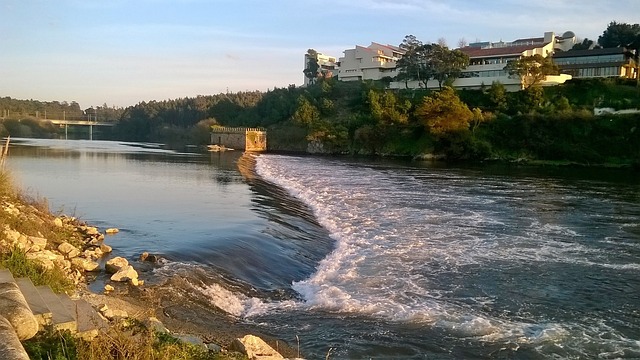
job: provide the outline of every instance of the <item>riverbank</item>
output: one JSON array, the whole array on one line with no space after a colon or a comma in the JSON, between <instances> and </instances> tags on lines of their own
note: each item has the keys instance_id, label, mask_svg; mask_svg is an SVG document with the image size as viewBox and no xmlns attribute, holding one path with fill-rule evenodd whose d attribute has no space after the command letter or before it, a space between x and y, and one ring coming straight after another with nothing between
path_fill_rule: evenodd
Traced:
<instances>
[{"instance_id":1,"label":"riverbank","mask_svg":"<svg viewBox=\"0 0 640 360\"><path fill-rule=\"evenodd\" d=\"M166 328L171 336L203 346L208 343L210 349L218 349L227 355L216 354L214 358L238 358L238 354L230 351L235 348L234 341L250 333L264 339L282 354L292 358L296 353L282 341L258 333L252 328L208 304L204 299L200 302L185 301L190 287L187 281L177 276L162 280L148 281L151 285L135 285L135 281L117 282L109 281L110 291L90 291L91 280L96 278L96 274L104 274L103 266L111 249L102 242L105 236L96 228L70 217L53 215L49 210L46 199L29 198L15 189L7 173L3 171L0 175L0 218L3 228L0 232L0 253L4 254L3 259L17 251L26 255L25 263L40 269L34 273L55 273L57 285L52 284L50 278L33 279L36 285L50 285L76 299L86 300L96 309L111 309L111 328L117 325L118 318L134 319L140 323L149 323L150 319L158 319L162 328ZM152 266L140 259L130 263L141 272L141 280L153 276ZM97 249L104 249L97 255ZM3 260L2 267L8 264Z\"/></svg>"}]
</instances>

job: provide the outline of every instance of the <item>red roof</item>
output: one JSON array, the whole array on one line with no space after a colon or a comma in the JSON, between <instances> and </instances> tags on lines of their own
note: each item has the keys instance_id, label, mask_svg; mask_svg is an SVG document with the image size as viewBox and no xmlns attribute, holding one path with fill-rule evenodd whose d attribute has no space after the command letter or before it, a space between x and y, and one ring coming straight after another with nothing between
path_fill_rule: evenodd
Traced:
<instances>
[{"instance_id":1,"label":"red roof","mask_svg":"<svg viewBox=\"0 0 640 360\"><path fill-rule=\"evenodd\" d=\"M520 55L526 51L531 50L545 46L541 44L530 44L528 45L511 46L501 47L488 48L468 47L470 46L458 49L466 54L471 58L484 57L496 56L505 55Z\"/></svg>"}]
</instances>

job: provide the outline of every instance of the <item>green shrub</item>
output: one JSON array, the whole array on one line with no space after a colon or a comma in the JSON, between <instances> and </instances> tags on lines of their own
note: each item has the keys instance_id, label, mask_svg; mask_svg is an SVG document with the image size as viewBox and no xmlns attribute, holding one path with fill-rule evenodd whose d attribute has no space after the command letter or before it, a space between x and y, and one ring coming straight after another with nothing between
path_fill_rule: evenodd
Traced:
<instances>
[{"instance_id":1,"label":"green shrub","mask_svg":"<svg viewBox=\"0 0 640 360\"><path fill-rule=\"evenodd\" d=\"M65 292L73 290L75 285L65 274L60 268L56 267L49 269L44 268L41 264L34 260L27 259L24 249L14 248L10 252L0 254L0 266L10 270L15 277L28 277L36 286L43 285L49 285L53 291L57 293Z\"/></svg>"}]
</instances>

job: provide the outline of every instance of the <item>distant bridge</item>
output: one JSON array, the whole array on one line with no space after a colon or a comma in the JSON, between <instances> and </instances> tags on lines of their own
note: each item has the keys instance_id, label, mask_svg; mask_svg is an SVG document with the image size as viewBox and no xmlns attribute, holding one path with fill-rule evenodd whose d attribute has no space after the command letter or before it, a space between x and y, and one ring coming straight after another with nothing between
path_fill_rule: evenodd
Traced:
<instances>
[{"instance_id":1,"label":"distant bridge","mask_svg":"<svg viewBox=\"0 0 640 360\"><path fill-rule=\"evenodd\" d=\"M41 120L50 122L55 125L64 126L65 130L65 139L69 138L68 137L68 126L89 126L89 134L90 140L93 140L93 126L104 126L111 127L117 124L114 122L104 122L88 120L70 120L62 119L64 120L56 119L41 119Z\"/></svg>"},{"instance_id":2,"label":"distant bridge","mask_svg":"<svg viewBox=\"0 0 640 360\"><path fill-rule=\"evenodd\" d=\"M64 120L48 119L44 119L42 120L49 121L53 124L58 125L71 125L92 126L114 126L117 124L114 122L106 122L86 120Z\"/></svg>"}]
</instances>

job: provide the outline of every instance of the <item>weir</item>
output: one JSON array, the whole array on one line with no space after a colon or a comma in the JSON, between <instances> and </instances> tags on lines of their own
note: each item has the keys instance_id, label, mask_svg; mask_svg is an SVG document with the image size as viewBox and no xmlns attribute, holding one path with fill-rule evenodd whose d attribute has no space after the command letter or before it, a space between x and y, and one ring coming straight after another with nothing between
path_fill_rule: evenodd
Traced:
<instances>
[{"instance_id":1,"label":"weir","mask_svg":"<svg viewBox=\"0 0 640 360\"><path fill-rule=\"evenodd\" d=\"M210 141L211 145L216 145L223 148L260 152L267 150L267 134L266 130L259 128L227 127L215 126L212 128Z\"/></svg>"}]
</instances>

